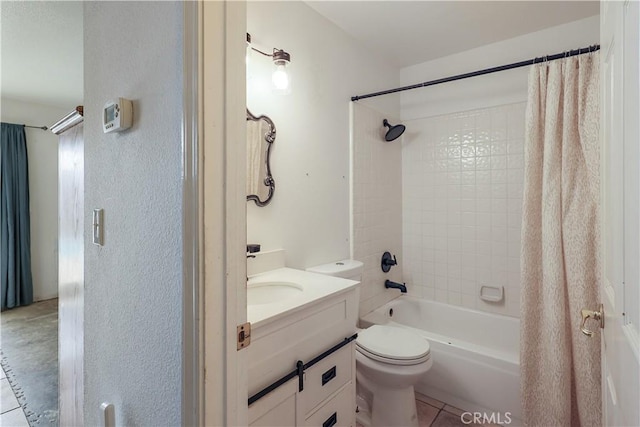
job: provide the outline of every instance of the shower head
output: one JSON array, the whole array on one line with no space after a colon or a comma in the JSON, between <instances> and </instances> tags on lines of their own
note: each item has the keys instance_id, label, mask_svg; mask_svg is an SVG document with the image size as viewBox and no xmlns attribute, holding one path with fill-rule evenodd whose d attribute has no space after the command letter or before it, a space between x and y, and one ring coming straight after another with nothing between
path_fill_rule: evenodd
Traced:
<instances>
[{"instance_id":1,"label":"shower head","mask_svg":"<svg viewBox=\"0 0 640 427\"><path fill-rule=\"evenodd\" d=\"M405 130L406 129L404 125L400 124L396 125L392 125L386 120L388 119L384 119L382 124L390 129L386 132L385 139L388 143L396 139L402 135Z\"/></svg>"}]
</instances>

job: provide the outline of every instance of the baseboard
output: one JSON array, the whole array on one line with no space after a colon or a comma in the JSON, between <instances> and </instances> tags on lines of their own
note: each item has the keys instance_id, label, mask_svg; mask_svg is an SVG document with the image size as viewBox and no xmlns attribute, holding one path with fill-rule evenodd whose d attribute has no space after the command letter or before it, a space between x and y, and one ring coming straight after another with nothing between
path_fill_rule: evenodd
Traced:
<instances>
[{"instance_id":1,"label":"baseboard","mask_svg":"<svg viewBox=\"0 0 640 427\"><path fill-rule=\"evenodd\" d=\"M45 301L58 298L58 294L56 293L57 294L48 295L44 295L34 296L34 301L32 302L38 302Z\"/></svg>"}]
</instances>

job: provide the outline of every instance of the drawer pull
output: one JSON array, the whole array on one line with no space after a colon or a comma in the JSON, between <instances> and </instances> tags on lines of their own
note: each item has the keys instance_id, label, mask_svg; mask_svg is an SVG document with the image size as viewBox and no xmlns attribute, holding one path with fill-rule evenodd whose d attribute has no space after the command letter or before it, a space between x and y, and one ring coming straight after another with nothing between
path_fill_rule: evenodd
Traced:
<instances>
[{"instance_id":1,"label":"drawer pull","mask_svg":"<svg viewBox=\"0 0 640 427\"><path fill-rule=\"evenodd\" d=\"M322 386L323 386L334 378L336 377L336 366L333 366L333 367L322 374Z\"/></svg>"},{"instance_id":2,"label":"drawer pull","mask_svg":"<svg viewBox=\"0 0 640 427\"><path fill-rule=\"evenodd\" d=\"M334 412L322 425L322 427L332 427L336 425L337 423L337 412Z\"/></svg>"}]
</instances>

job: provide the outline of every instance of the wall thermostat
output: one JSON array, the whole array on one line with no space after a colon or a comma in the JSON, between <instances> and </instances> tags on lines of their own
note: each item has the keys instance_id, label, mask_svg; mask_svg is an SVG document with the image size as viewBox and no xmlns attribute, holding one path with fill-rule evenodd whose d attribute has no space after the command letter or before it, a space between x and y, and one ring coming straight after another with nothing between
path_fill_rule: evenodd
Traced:
<instances>
[{"instance_id":1,"label":"wall thermostat","mask_svg":"<svg viewBox=\"0 0 640 427\"><path fill-rule=\"evenodd\" d=\"M126 130L132 126L132 118L133 114L132 103L131 101L123 98L117 98L106 103L103 112L103 129L104 133Z\"/></svg>"}]
</instances>

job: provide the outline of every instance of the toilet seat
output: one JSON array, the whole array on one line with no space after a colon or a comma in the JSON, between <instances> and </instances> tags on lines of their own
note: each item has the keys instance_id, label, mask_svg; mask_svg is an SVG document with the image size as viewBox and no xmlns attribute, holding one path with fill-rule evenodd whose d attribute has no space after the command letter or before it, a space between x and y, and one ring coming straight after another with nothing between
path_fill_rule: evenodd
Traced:
<instances>
[{"instance_id":1,"label":"toilet seat","mask_svg":"<svg viewBox=\"0 0 640 427\"><path fill-rule=\"evenodd\" d=\"M385 325L374 325L360 332L356 341L356 347L357 351L373 360L394 365L414 365L422 363L430 359L430 349L429 342L424 338L406 329L398 327Z\"/></svg>"}]
</instances>

